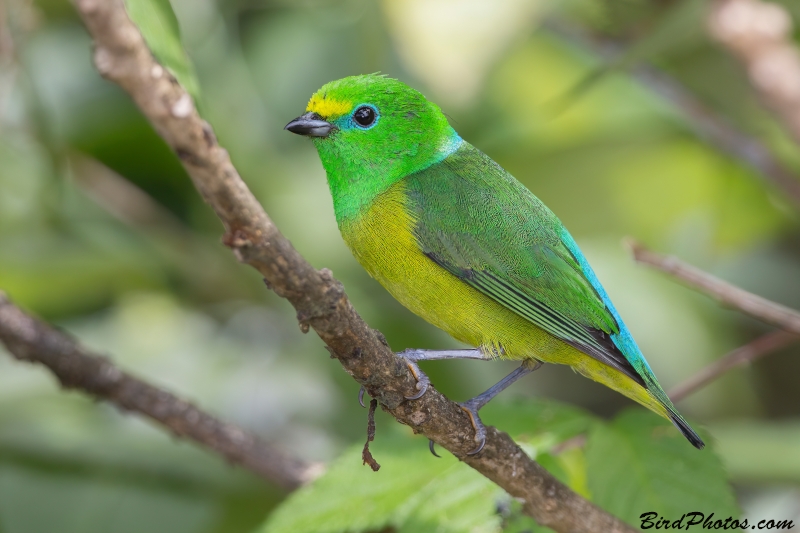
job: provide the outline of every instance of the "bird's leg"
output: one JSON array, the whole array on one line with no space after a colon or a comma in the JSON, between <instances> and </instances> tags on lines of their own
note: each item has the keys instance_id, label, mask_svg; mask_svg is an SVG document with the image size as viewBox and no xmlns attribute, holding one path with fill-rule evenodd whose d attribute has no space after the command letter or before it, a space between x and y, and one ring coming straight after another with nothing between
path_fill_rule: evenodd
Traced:
<instances>
[{"instance_id":1,"label":"bird's leg","mask_svg":"<svg viewBox=\"0 0 800 533\"><path fill-rule=\"evenodd\" d=\"M521 366L513 371L493 386L483 393L459 405L469 416L476 434L475 439L479 444L476 448L468 453L468 455L474 455L480 452L484 448L486 437L486 430L477 412L496 396L520 378L540 368L544 364L540 361L531 359L524 361Z\"/></svg>"},{"instance_id":2,"label":"bird's leg","mask_svg":"<svg viewBox=\"0 0 800 533\"><path fill-rule=\"evenodd\" d=\"M412 374L417 381L416 387L418 392L411 396L404 396L409 400L414 400L418 399L424 395L430 383L429 379L421 370L416 361L429 360L460 359L473 359L486 360L491 359L478 349L435 350L409 349L396 353L397 356L403 358Z\"/></svg>"},{"instance_id":3,"label":"bird's leg","mask_svg":"<svg viewBox=\"0 0 800 533\"><path fill-rule=\"evenodd\" d=\"M396 353L397 356L411 361L430 360L457 359L465 359L492 360L491 356L485 354L479 349L473 348L471 349L437 350L411 349L407 349L401 352Z\"/></svg>"},{"instance_id":4,"label":"bird's leg","mask_svg":"<svg viewBox=\"0 0 800 533\"><path fill-rule=\"evenodd\" d=\"M416 387L419 392L411 396L404 397L409 400L416 400L423 396L427 389L430 383L429 379L421 370L416 361L429 360L460 359L469 359L488 360L492 358L486 355L479 349L432 350L415 349L408 349L401 352L395 352L398 357L403 358L412 374L417 381ZM359 402L362 407L366 407L363 402L364 388L363 385L359 392Z\"/></svg>"}]
</instances>

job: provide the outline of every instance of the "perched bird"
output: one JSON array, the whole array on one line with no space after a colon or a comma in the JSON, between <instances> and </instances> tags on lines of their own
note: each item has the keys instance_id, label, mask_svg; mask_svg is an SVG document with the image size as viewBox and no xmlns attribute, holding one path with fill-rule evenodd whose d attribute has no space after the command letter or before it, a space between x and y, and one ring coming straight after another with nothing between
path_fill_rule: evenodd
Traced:
<instances>
[{"instance_id":1,"label":"perched bird","mask_svg":"<svg viewBox=\"0 0 800 533\"><path fill-rule=\"evenodd\" d=\"M495 386L460 406L470 415L478 444L470 453L479 453L485 441L485 429L478 416L478 410L513 381L546 363L571 365L576 371L619 392L668 419L698 449L705 445L673 406L580 249L559 219L535 196L494 161L459 136L438 107L419 92L394 79L377 75L347 77L324 85L310 99L305 113L285 126L288 131L312 138L326 171L337 222L343 238L361 265L408 309L476 350L409 350L401 353L418 381L416 399L426 391L428 380L415 363L420 360L460 358L521 360L523 364Z\"/></svg>"}]
</instances>

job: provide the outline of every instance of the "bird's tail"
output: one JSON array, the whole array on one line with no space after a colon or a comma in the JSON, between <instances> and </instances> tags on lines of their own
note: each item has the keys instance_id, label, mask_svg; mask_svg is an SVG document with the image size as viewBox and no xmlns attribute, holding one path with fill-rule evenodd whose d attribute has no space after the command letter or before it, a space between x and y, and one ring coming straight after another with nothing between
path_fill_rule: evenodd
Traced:
<instances>
[{"instance_id":1,"label":"bird's tail","mask_svg":"<svg viewBox=\"0 0 800 533\"><path fill-rule=\"evenodd\" d=\"M688 423L677 411L671 404L667 406L667 410L670 420L689 442L698 449L704 449L705 444L696 432L692 429Z\"/></svg>"},{"instance_id":2,"label":"bird's tail","mask_svg":"<svg viewBox=\"0 0 800 533\"><path fill-rule=\"evenodd\" d=\"M647 384L647 388L654 398L662 405L667 416L673 424L693 446L699 449L703 449L705 445L703 441L680 414L666 393L657 382L654 377L647 376L644 380Z\"/></svg>"}]
</instances>

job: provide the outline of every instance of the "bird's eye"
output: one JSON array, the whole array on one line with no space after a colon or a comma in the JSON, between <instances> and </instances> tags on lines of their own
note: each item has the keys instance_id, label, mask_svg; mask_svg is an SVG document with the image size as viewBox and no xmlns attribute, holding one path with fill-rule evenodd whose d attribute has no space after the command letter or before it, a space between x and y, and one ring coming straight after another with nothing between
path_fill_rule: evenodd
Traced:
<instances>
[{"instance_id":1,"label":"bird's eye","mask_svg":"<svg viewBox=\"0 0 800 533\"><path fill-rule=\"evenodd\" d=\"M353 117L356 123L362 127L366 128L371 126L375 123L376 119L376 112L372 107L368 106L361 106L354 112Z\"/></svg>"}]
</instances>

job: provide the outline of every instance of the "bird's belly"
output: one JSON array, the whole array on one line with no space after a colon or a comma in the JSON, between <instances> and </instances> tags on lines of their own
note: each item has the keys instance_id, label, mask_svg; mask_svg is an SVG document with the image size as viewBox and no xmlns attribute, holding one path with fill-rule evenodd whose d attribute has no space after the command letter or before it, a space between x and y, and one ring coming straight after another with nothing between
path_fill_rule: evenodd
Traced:
<instances>
[{"instance_id":1,"label":"bird's belly","mask_svg":"<svg viewBox=\"0 0 800 533\"><path fill-rule=\"evenodd\" d=\"M515 359L534 357L551 362L567 363L568 351L574 356L575 350L467 284L441 267L422 253L413 234L414 221L405 206L406 197L401 181L378 197L369 208L356 220L348 221L341 225L342 235L355 256L369 274L377 280L402 304L416 314L463 342L502 356Z\"/></svg>"},{"instance_id":2,"label":"bird's belly","mask_svg":"<svg viewBox=\"0 0 800 533\"><path fill-rule=\"evenodd\" d=\"M533 358L549 363L570 365L578 372L623 394L662 415L666 416L663 406L644 388L619 371L602 363L567 344L468 285L441 267L422 253L413 234L414 219L406 207L406 197L403 184L399 182L380 195L358 219L343 222L340 226L343 237L356 258L372 277L379 281L399 302L416 314L464 343L481 348L486 353L509 359Z\"/></svg>"}]
</instances>

